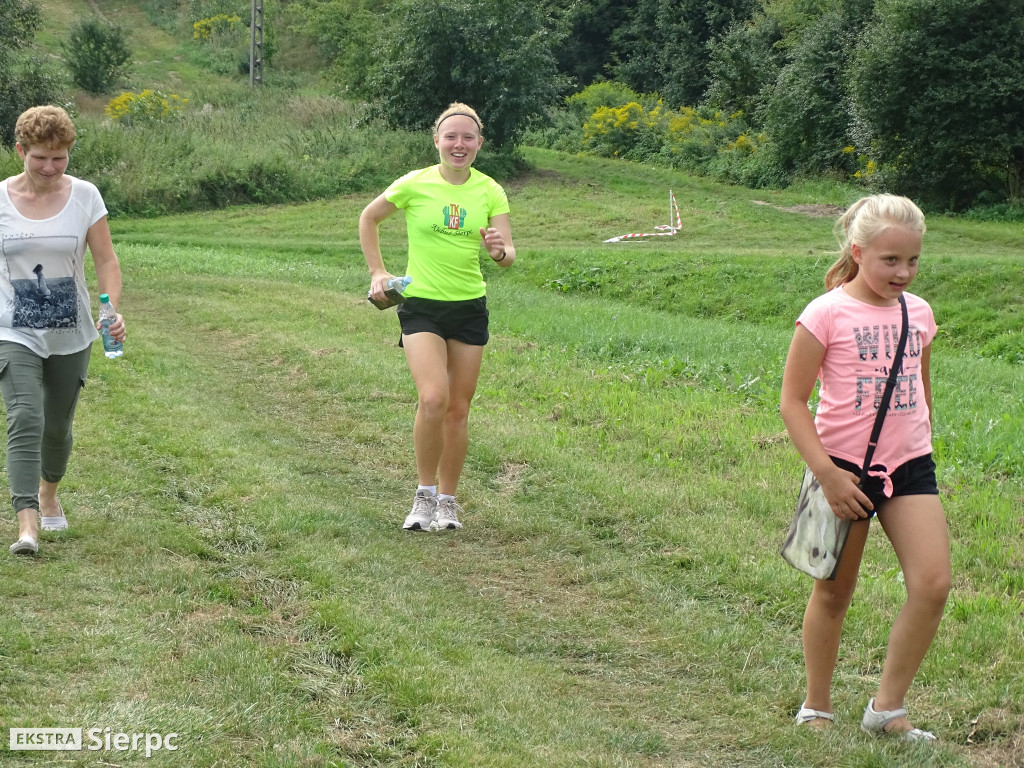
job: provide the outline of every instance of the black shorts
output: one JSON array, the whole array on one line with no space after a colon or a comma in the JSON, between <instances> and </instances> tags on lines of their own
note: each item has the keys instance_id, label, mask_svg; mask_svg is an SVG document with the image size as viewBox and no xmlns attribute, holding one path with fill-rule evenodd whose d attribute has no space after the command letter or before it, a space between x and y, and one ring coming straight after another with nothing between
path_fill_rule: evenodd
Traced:
<instances>
[{"instance_id":1,"label":"black shorts","mask_svg":"<svg viewBox=\"0 0 1024 768\"><path fill-rule=\"evenodd\" d=\"M892 497L886 497L883 492L884 479L870 475L865 481L867 486L865 492L876 508L870 512L869 518L890 498L915 495L939 495L935 471L936 466L931 453L906 461L889 474L893 487ZM861 467L851 462L835 457L830 457L835 465L859 476L861 472Z\"/></svg>"},{"instance_id":2,"label":"black shorts","mask_svg":"<svg viewBox=\"0 0 1024 768\"><path fill-rule=\"evenodd\" d=\"M424 332L436 334L446 340L455 340L472 346L485 346L489 339L489 316L485 296L474 299L461 301L448 301L411 297L397 307L397 312L403 336ZM403 345L400 337L399 346Z\"/></svg>"}]
</instances>

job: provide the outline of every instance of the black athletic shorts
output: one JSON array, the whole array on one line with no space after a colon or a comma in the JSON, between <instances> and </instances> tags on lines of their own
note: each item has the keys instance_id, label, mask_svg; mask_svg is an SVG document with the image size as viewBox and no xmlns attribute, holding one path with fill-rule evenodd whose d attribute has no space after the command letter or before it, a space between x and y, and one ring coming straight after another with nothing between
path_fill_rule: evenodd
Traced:
<instances>
[{"instance_id":1,"label":"black athletic shorts","mask_svg":"<svg viewBox=\"0 0 1024 768\"><path fill-rule=\"evenodd\" d=\"M884 479L870 475L866 480L867 488L865 492L876 508L869 512L869 518L890 498L914 495L935 495L939 493L935 471L936 466L931 453L912 459L901 465L889 474L893 487L892 497L886 497L883 492ZM835 457L830 457L835 465L859 476L862 468L851 462Z\"/></svg>"},{"instance_id":2,"label":"black athletic shorts","mask_svg":"<svg viewBox=\"0 0 1024 768\"><path fill-rule=\"evenodd\" d=\"M474 299L461 301L448 301L411 297L397 307L402 336L425 332L436 334L446 340L454 340L474 346L485 346L489 339L489 315L485 296ZM400 338L399 346L403 346Z\"/></svg>"}]
</instances>

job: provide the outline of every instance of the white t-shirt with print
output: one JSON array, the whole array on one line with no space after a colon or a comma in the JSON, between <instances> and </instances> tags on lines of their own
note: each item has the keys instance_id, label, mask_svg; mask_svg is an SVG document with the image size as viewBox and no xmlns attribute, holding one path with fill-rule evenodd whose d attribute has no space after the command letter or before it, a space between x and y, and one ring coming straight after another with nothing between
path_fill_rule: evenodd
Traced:
<instances>
[{"instance_id":1,"label":"white t-shirt with print","mask_svg":"<svg viewBox=\"0 0 1024 768\"><path fill-rule=\"evenodd\" d=\"M68 202L59 213L48 219L36 220L23 217L13 204L7 189L8 179L0 184L0 339L22 344L43 357L58 354L71 354L87 348L98 336L92 316L84 269L87 232L93 224L107 214L101 195L92 183L70 176L72 187Z\"/></svg>"}]
</instances>

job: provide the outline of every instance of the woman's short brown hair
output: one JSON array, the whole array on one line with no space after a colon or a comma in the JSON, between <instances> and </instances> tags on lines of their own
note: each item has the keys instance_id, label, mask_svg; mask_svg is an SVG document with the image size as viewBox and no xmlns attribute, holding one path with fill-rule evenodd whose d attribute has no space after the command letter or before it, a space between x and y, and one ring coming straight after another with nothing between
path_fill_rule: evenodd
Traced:
<instances>
[{"instance_id":1,"label":"woman's short brown hair","mask_svg":"<svg viewBox=\"0 0 1024 768\"><path fill-rule=\"evenodd\" d=\"M15 125L15 140L25 149L35 146L44 146L51 149L70 149L76 138L76 130L67 112L60 107L45 105L30 108L20 115Z\"/></svg>"}]
</instances>

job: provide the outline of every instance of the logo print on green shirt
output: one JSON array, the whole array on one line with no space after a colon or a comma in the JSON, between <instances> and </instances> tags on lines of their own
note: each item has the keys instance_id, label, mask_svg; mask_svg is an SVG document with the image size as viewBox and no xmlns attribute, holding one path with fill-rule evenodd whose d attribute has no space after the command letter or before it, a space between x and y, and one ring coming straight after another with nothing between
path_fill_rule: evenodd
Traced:
<instances>
[{"instance_id":1,"label":"logo print on green shirt","mask_svg":"<svg viewBox=\"0 0 1024 768\"><path fill-rule=\"evenodd\" d=\"M461 229L464 224L466 217L466 210L455 203L451 203L443 208L444 219L446 223L444 226L449 229Z\"/></svg>"}]
</instances>

